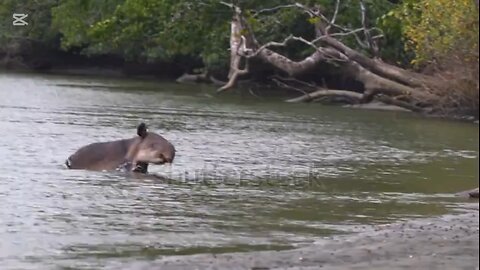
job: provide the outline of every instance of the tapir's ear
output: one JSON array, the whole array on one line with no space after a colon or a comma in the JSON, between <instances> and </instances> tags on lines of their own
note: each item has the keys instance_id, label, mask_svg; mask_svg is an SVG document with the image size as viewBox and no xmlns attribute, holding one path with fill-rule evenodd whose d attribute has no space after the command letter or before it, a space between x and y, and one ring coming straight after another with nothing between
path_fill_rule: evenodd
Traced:
<instances>
[{"instance_id":1,"label":"tapir's ear","mask_svg":"<svg viewBox=\"0 0 480 270\"><path fill-rule=\"evenodd\" d=\"M147 135L147 127L145 123L140 123L142 124L139 124L137 128L137 132L138 136L142 137L140 138L145 138Z\"/></svg>"}]
</instances>

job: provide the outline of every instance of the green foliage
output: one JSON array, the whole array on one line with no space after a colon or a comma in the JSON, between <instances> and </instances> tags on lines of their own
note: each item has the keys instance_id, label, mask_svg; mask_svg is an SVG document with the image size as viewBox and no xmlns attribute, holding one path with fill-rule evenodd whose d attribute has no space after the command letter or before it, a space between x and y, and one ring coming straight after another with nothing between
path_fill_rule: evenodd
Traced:
<instances>
[{"instance_id":1,"label":"green foliage","mask_svg":"<svg viewBox=\"0 0 480 270\"><path fill-rule=\"evenodd\" d=\"M414 52L405 49L406 38L403 34L403 28L401 20L396 16L395 10L391 10L377 19L377 26L383 30L384 34L384 38L381 43L382 53L382 58L395 63L402 66L409 66L411 62L415 56Z\"/></svg>"},{"instance_id":2,"label":"green foliage","mask_svg":"<svg viewBox=\"0 0 480 270\"><path fill-rule=\"evenodd\" d=\"M62 46L66 48L78 46L86 46L84 52L90 54L112 53L121 55L128 59L145 60L149 61L170 59L176 55L199 55L203 57L207 65L215 65L218 61L218 55L228 47L228 22L231 16L229 10L214 1L199 3L195 1L153 0L115 0L105 1L87 0L83 1L67 0L54 9L54 24L63 35Z\"/></svg>"},{"instance_id":3,"label":"green foliage","mask_svg":"<svg viewBox=\"0 0 480 270\"><path fill-rule=\"evenodd\" d=\"M454 1L448 0L405 0L401 6L393 12L393 15L401 21L402 30L407 40L406 45L406 49L415 53L415 57L412 61L412 64L419 65L423 65L444 59L452 54L461 55L468 61L472 60L478 62L478 54L479 24L478 10L472 0L458 0Z\"/></svg>"},{"instance_id":4,"label":"green foliage","mask_svg":"<svg viewBox=\"0 0 480 270\"><path fill-rule=\"evenodd\" d=\"M101 1L91 0L62 0L57 7L52 8L53 22L53 27L59 31L62 35L62 48L67 49L73 47L78 47L89 46L91 41L88 36L89 29L98 21L108 17L114 12L114 8L124 0L105 0Z\"/></svg>"},{"instance_id":5,"label":"green foliage","mask_svg":"<svg viewBox=\"0 0 480 270\"><path fill-rule=\"evenodd\" d=\"M229 59L229 39L232 10L217 0L196 1L192 0L52 0L37 1L32 0L4 0L0 7L0 17L11 17L10 11L18 7L24 7L30 10L36 10L30 15L35 21L34 26L15 33L25 37L34 37L44 42L60 47L65 50L74 50L89 55L114 54L129 60L148 61L171 61L179 55L202 59L207 68L227 68ZM253 29L258 40L262 43L270 41L280 41L290 34L310 39L314 38L314 26L320 19L311 17L295 8L282 8L259 13L257 11L287 4L285 0L268 0L264 1L246 0L235 1L243 10L248 23ZM381 53L385 57L397 60L404 57L403 53L402 30L401 21L387 14L396 6L387 0L365 0L368 10L368 21L370 26L378 25L380 29L371 35L385 33L387 37L383 40ZM354 29L361 26L360 8L358 0L342 0L336 23ZM307 6L320 8L327 17L332 18L335 8L335 0L304 0L299 2ZM312 48L300 43L295 43L279 50L299 59L304 57L312 52ZM363 50L357 43L356 39L351 36L343 38L344 42L357 49ZM11 42L12 32L0 31L0 42ZM10 33L9 38L1 33ZM61 44L56 43L61 36ZM358 37L363 38L361 32Z\"/></svg>"}]
</instances>

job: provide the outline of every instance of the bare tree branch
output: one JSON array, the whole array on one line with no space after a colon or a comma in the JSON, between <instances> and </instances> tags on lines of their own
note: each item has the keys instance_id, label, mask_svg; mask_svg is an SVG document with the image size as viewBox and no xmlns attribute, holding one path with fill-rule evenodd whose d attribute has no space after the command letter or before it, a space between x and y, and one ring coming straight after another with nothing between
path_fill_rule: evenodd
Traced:
<instances>
[{"instance_id":1,"label":"bare tree branch","mask_svg":"<svg viewBox=\"0 0 480 270\"><path fill-rule=\"evenodd\" d=\"M374 57L378 58L379 54L379 50L377 45L375 41L372 38L369 30L367 24L367 11L366 6L364 0L360 0L361 19L362 23L363 30L366 42L366 43L374 56Z\"/></svg>"},{"instance_id":2,"label":"bare tree branch","mask_svg":"<svg viewBox=\"0 0 480 270\"><path fill-rule=\"evenodd\" d=\"M233 74L229 81L223 86L218 89L217 88L217 93L219 93L234 87L238 80L238 77L249 73L249 60L247 59L246 61L245 68L241 70L237 69Z\"/></svg>"},{"instance_id":3,"label":"bare tree branch","mask_svg":"<svg viewBox=\"0 0 480 270\"><path fill-rule=\"evenodd\" d=\"M377 38L383 37L383 31L377 27L367 28L365 23L362 27L356 29L352 29L347 27L341 26L335 23L337 18L340 7L341 0L336 0L335 9L334 13L331 19L329 19L321 13L321 10L317 9L313 9L306 6L300 3L276 6L271 8L267 8L256 11L254 17L261 13L278 11L280 9L297 8L301 9L311 17L313 18L318 17L327 25L319 37L327 35L330 29L333 27L337 29L338 33L330 34L330 36L335 36L340 37L352 35L356 38L359 44L363 47L367 49L372 48L367 44L360 40L362 39L356 34L360 32L369 33L375 30L381 34L375 36L372 40L379 39ZM222 1L221 3L230 7L234 7L233 4L226 3ZM365 16L365 11L361 13ZM319 40L316 40L312 43L315 43ZM365 22L365 19L361 20Z\"/></svg>"},{"instance_id":4,"label":"bare tree branch","mask_svg":"<svg viewBox=\"0 0 480 270\"><path fill-rule=\"evenodd\" d=\"M246 41L244 36L241 36L238 44L232 41L231 43L233 47L231 47L237 50L232 51L230 67L229 76L228 74L229 81L223 86L218 89L216 93L222 92L235 86L239 76L248 74L249 70L249 58L245 58L245 68L240 70L240 67L242 56L246 50ZM231 35L232 39L235 39L235 34L239 34L235 31L240 30L235 25L240 22L232 21L232 33Z\"/></svg>"},{"instance_id":5,"label":"bare tree branch","mask_svg":"<svg viewBox=\"0 0 480 270\"><path fill-rule=\"evenodd\" d=\"M228 7L233 8L239 8L232 3L229 3L222 1L219 2L219 3Z\"/></svg>"},{"instance_id":6,"label":"bare tree branch","mask_svg":"<svg viewBox=\"0 0 480 270\"><path fill-rule=\"evenodd\" d=\"M332 25L335 24L336 19L338 14L340 4L340 0L336 0L336 4L334 14L327 27L326 28L326 33L328 34L329 31Z\"/></svg>"},{"instance_id":7,"label":"bare tree branch","mask_svg":"<svg viewBox=\"0 0 480 270\"><path fill-rule=\"evenodd\" d=\"M258 16L258 15L263 13L274 12L281 9L285 9L289 8L298 7L297 4L290 4L288 5L282 5L270 8L265 8L254 12L253 16Z\"/></svg>"},{"instance_id":8,"label":"bare tree branch","mask_svg":"<svg viewBox=\"0 0 480 270\"><path fill-rule=\"evenodd\" d=\"M323 54L323 59L326 60L339 61L343 61L343 58L334 58L328 59L329 55L327 52L330 51L316 45L315 43L324 38L328 36L323 36L318 38L313 41L309 41L301 37L290 35L281 42L277 42L273 41L267 43L261 46L254 51L247 49L244 50L245 53L242 55L248 58L252 58L257 56L265 50L271 47L284 47L292 40L301 42L311 47L315 50ZM356 30L361 32L361 29Z\"/></svg>"}]
</instances>

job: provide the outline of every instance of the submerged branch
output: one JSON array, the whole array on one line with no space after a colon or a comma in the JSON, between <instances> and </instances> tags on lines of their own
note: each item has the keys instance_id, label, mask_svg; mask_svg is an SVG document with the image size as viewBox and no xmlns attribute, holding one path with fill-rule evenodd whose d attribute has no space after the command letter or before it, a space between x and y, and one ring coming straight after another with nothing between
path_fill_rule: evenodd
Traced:
<instances>
[{"instance_id":1,"label":"submerged branch","mask_svg":"<svg viewBox=\"0 0 480 270\"><path fill-rule=\"evenodd\" d=\"M358 93L346 90L321 89L311 93L309 93L299 97L286 100L286 102L307 102L320 97L330 96L331 97L344 97L349 99L353 101L352 103L360 103L361 100L363 95L360 93Z\"/></svg>"},{"instance_id":2,"label":"submerged branch","mask_svg":"<svg viewBox=\"0 0 480 270\"><path fill-rule=\"evenodd\" d=\"M407 109L414 112L421 113L425 112L425 109L414 105L410 103L391 97L384 95L379 95L374 98L386 104L393 105Z\"/></svg>"}]
</instances>

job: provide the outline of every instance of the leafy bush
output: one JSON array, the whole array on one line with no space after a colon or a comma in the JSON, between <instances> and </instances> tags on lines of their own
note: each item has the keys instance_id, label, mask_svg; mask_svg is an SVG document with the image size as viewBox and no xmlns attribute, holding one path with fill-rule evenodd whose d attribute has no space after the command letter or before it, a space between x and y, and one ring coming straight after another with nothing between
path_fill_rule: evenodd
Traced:
<instances>
[{"instance_id":1,"label":"leafy bush","mask_svg":"<svg viewBox=\"0 0 480 270\"><path fill-rule=\"evenodd\" d=\"M465 61L478 61L479 18L477 9L473 0L405 0L403 4L395 11L395 15L401 20L403 28L403 32L407 40L406 45L406 49L415 52L415 57L411 63L417 66L423 66L443 60L451 55L462 55Z\"/></svg>"}]
</instances>

